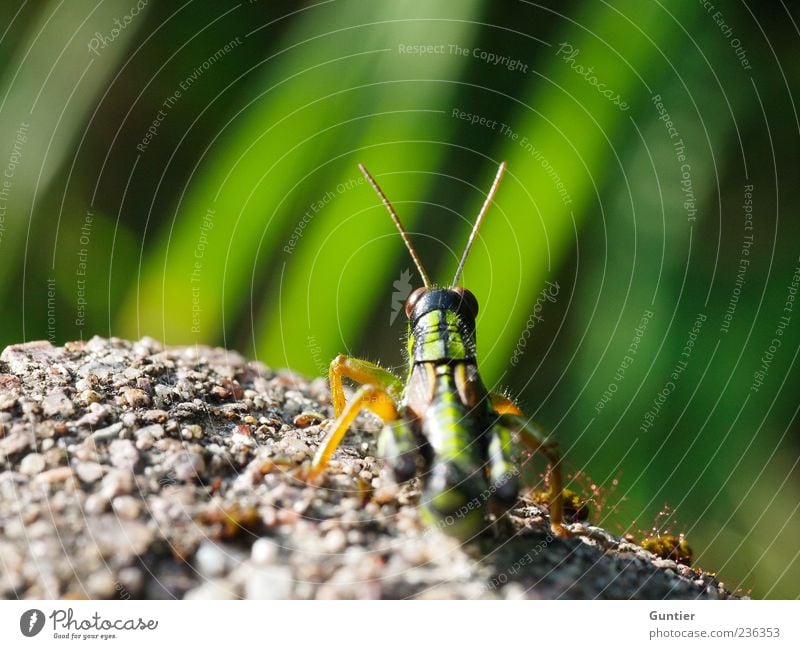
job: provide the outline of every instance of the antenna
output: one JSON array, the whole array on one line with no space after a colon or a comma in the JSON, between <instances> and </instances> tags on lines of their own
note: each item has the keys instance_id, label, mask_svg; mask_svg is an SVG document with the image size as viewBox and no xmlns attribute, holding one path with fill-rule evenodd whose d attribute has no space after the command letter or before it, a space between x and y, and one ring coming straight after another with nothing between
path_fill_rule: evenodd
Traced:
<instances>
[{"instance_id":1,"label":"antenna","mask_svg":"<svg viewBox=\"0 0 800 649\"><path fill-rule=\"evenodd\" d=\"M477 217L467 243L463 254L458 266L451 287L455 287L462 273L469 252L473 244L483 219L497 191L501 179L506 169L506 163L504 160L499 166L498 170L482 207Z\"/></svg>"},{"instance_id":2,"label":"antenna","mask_svg":"<svg viewBox=\"0 0 800 649\"><path fill-rule=\"evenodd\" d=\"M421 276L423 283L426 288L430 288L431 284L429 279L416 252L411 243L407 233L400 221L398 216L392 205L387 198L377 183L363 164L359 163L358 166L364 176L379 196L387 209L398 230Z\"/></svg>"}]
</instances>

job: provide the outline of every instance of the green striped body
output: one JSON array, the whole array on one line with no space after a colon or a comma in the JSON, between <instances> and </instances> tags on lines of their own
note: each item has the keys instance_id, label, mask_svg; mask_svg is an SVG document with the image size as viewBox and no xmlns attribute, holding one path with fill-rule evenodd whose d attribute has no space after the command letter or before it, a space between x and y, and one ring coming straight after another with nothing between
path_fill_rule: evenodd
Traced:
<instances>
[{"instance_id":1,"label":"green striped body","mask_svg":"<svg viewBox=\"0 0 800 649\"><path fill-rule=\"evenodd\" d=\"M518 486L516 469L512 460L511 433L498 424L498 415L491 407L488 393L478 373L476 359L475 316L478 307L456 289L430 289L416 302L411 312L408 344L409 374L403 397L400 420L386 424L379 440L379 450L393 468L398 481L407 479L421 467L424 485L420 510L425 523L462 540L467 540L478 534L488 525L487 516L490 510L503 510L516 501Z\"/></svg>"},{"instance_id":2,"label":"green striped body","mask_svg":"<svg viewBox=\"0 0 800 649\"><path fill-rule=\"evenodd\" d=\"M486 454L485 417L476 417L460 399L453 374L453 366L445 363L436 366L434 397L422 422L422 431L431 447L434 459L427 479L422 501L422 514L429 524L437 525L451 535L466 539L479 532L486 524L486 516L490 493L486 477Z\"/></svg>"},{"instance_id":3,"label":"green striped body","mask_svg":"<svg viewBox=\"0 0 800 649\"><path fill-rule=\"evenodd\" d=\"M409 356L415 362L433 362L463 360L475 361L476 349L474 330L455 312L447 310L433 310L421 316L413 326L413 331L409 341Z\"/></svg>"}]
</instances>

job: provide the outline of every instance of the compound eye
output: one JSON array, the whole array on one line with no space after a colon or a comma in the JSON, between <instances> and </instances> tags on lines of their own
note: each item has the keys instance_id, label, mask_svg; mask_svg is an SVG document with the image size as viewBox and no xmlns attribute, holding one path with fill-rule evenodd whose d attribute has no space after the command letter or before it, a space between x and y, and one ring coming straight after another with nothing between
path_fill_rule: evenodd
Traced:
<instances>
[{"instance_id":1,"label":"compound eye","mask_svg":"<svg viewBox=\"0 0 800 649\"><path fill-rule=\"evenodd\" d=\"M405 312L408 318L410 318L414 308L416 304L423 295L429 290L425 287L421 287L414 290L409 296L406 301L405 306Z\"/></svg>"},{"instance_id":2,"label":"compound eye","mask_svg":"<svg viewBox=\"0 0 800 649\"><path fill-rule=\"evenodd\" d=\"M479 306L476 298L472 292L467 289L460 287L454 289L456 293L460 294L462 298L462 302L466 305L473 318L476 318L479 310Z\"/></svg>"}]
</instances>

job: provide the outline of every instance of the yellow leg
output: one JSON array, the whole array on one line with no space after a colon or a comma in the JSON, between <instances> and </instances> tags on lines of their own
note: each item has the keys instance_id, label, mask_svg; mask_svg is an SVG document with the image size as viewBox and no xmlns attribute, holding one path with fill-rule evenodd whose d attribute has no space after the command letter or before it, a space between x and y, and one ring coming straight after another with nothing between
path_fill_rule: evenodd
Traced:
<instances>
[{"instance_id":1,"label":"yellow leg","mask_svg":"<svg viewBox=\"0 0 800 649\"><path fill-rule=\"evenodd\" d=\"M345 407L329 429L313 460L310 468L304 476L312 480L319 476L326 468L333 454L338 447L350 425L362 409L367 408L387 422L395 420L399 417L395 400L391 394L383 388L371 385L363 385L355 394L352 399Z\"/></svg>"},{"instance_id":2,"label":"yellow leg","mask_svg":"<svg viewBox=\"0 0 800 649\"><path fill-rule=\"evenodd\" d=\"M522 415L522 411L511 399L500 393L491 393L490 397L492 408L497 414L502 415L510 414L513 415Z\"/></svg>"},{"instance_id":3,"label":"yellow leg","mask_svg":"<svg viewBox=\"0 0 800 649\"><path fill-rule=\"evenodd\" d=\"M381 388L390 394L395 401L399 400L404 386L400 379L388 371L373 363L339 354L330 364L329 377L335 416L339 417L344 410L346 402L343 383L343 379L347 378L361 384L370 384Z\"/></svg>"},{"instance_id":4,"label":"yellow leg","mask_svg":"<svg viewBox=\"0 0 800 649\"><path fill-rule=\"evenodd\" d=\"M549 465L548 469L550 493L549 497L551 528L554 534L560 537L567 537L571 535L563 523L563 479L560 465L561 459L557 443L549 439L547 435L532 422L527 421L523 416L512 414L503 414L499 420L500 424L518 432L523 443L535 452L541 452L547 460Z\"/></svg>"}]
</instances>

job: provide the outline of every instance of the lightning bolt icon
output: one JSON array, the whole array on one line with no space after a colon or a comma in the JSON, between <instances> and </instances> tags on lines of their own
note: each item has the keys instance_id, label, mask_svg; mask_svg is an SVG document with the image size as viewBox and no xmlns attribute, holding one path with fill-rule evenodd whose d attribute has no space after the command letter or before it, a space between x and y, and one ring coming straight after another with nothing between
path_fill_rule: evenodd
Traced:
<instances>
[{"instance_id":1,"label":"lightning bolt icon","mask_svg":"<svg viewBox=\"0 0 800 649\"><path fill-rule=\"evenodd\" d=\"M37 621L38 617L36 611L33 611L30 616L29 621L29 633L33 628Z\"/></svg>"}]
</instances>

